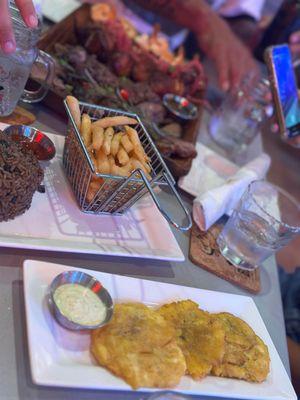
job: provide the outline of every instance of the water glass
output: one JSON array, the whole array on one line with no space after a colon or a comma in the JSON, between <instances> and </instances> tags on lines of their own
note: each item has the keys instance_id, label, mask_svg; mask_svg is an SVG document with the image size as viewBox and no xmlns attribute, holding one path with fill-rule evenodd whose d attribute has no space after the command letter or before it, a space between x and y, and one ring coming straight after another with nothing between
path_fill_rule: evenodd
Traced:
<instances>
[{"instance_id":1,"label":"water glass","mask_svg":"<svg viewBox=\"0 0 300 400\"><path fill-rule=\"evenodd\" d=\"M53 80L54 76L54 60L47 54L37 49L37 42L39 38L41 30L40 24L36 29L31 29L26 26L22 18L18 9L11 0L9 8L16 41L16 51L11 54L5 54L0 49L0 116L5 116L11 114L20 98L26 102L35 102L39 101L46 95L47 91ZM44 81L39 89L35 91L23 90L29 77L34 62L42 64L47 69L47 74Z\"/></svg>"},{"instance_id":2,"label":"water glass","mask_svg":"<svg viewBox=\"0 0 300 400\"><path fill-rule=\"evenodd\" d=\"M227 152L229 157L233 158L244 151L253 140L259 132L262 124L267 117L271 114L273 109L270 103L271 98L268 80L262 79L256 86L252 87L249 82L244 82L241 88L235 92L227 95L223 100L218 108L212 112L208 124L208 131L212 139L222 148Z\"/></svg>"},{"instance_id":3,"label":"water glass","mask_svg":"<svg viewBox=\"0 0 300 400\"><path fill-rule=\"evenodd\" d=\"M296 235L300 233L300 203L286 192L280 188L265 181L254 181L249 185L220 234L217 240L220 251L225 258L238 268L248 270L253 270L271 255L284 246Z\"/></svg>"}]
</instances>

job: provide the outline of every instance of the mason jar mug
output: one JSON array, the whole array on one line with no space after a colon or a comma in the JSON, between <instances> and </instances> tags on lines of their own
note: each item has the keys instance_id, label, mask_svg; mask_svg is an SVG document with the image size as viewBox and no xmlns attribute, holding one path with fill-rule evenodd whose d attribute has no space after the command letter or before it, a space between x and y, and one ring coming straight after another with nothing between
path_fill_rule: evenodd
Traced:
<instances>
[{"instance_id":1,"label":"mason jar mug","mask_svg":"<svg viewBox=\"0 0 300 400\"><path fill-rule=\"evenodd\" d=\"M38 50L37 44L41 31L41 24L39 23L38 27L34 29L28 28L23 21L19 11L12 1L9 6L11 15L13 28L16 42L16 51L11 54L5 54L0 49L0 116L10 115L13 111L18 101L21 100L29 103L41 101L47 93L48 89L52 83L54 76L55 68L53 59L45 52ZM32 67L34 63L38 63L42 64L46 71L45 78L40 87L34 91L29 91L24 89L31 72Z\"/></svg>"}]
</instances>

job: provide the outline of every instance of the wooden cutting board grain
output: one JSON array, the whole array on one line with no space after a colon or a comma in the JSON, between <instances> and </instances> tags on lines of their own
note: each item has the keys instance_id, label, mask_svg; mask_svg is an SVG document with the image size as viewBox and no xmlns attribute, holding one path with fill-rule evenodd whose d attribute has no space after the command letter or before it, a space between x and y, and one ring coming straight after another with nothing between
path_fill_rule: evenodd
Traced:
<instances>
[{"instance_id":1,"label":"wooden cutting board grain","mask_svg":"<svg viewBox=\"0 0 300 400\"><path fill-rule=\"evenodd\" d=\"M201 231L194 222L191 230L190 241L190 250L189 257L192 262L202 268L216 275L253 293L259 293L261 288L259 268L251 272L239 269L234 266L223 257L219 250L216 240L224 224L215 224L206 232Z\"/></svg>"}]
</instances>

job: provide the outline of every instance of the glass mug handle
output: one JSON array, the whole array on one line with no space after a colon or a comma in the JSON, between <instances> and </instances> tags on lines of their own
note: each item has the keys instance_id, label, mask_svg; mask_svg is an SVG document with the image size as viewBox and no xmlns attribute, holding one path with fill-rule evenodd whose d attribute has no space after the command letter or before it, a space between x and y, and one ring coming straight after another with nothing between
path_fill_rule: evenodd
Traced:
<instances>
[{"instance_id":1,"label":"glass mug handle","mask_svg":"<svg viewBox=\"0 0 300 400\"><path fill-rule=\"evenodd\" d=\"M39 63L46 67L47 71L46 77L37 90L33 91L25 89L21 97L21 100L26 103L35 103L43 100L52 84L55 74L55 64L53 58L48 54L42 50L38 50L38 54L35 63Z\"/></svg>"}]
</instances>

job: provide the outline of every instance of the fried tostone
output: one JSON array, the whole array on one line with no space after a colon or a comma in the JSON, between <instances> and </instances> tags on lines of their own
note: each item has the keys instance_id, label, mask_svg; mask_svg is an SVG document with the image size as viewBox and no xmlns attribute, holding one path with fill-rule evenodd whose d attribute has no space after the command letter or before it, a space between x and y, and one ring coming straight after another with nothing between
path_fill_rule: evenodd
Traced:
<instances>
[{"instance_id":1,"label":"fried tostone","mask_svg":"<svg viewBox=\"0 0 300 400\"><path fill-rule=\"evenodd\" d=\"M247 323L231 314L226 312L213 315L217 321L221 322L225 331L225 352L223 360L220 365L213 367L211 373L216 376L236 378L254 382L261 382L265 380L269 372L270 366L270 359L268 349L264 343L254 332Z\"/></svg>"},{"instance_id":2,"label":"fried tostone","mask_svg":"<svg viewBox=\"0 0 300 400\"><path fill-rule=\"evenodd\" d=\"M116 304L113 317L109 324L92 332L91 341L91 349L92 353L100 365L105 367L118 376L122 378L135 389L141 387L156 387L161 388L168 387L172 387L178 384L181 377L185 374L186 366L185 360L181 350L178 346L176 342L174 329L156 312L142 304L138 303L129 303L125 304Z\"/></svg>"},{"instance_id":3,"label":"fried tostone","mask_svg":"<svg viewBox=\"0 0 300 400\"><path fill-rule=\"evenodd\" d=\"M223 328L219 321L214 318L208 313L199 309L197 304L190 300L175 302L162 306L158 311L166 320L171 323L176 330L177 342L184 354L187 366L187 373L195 379L199 379L204 377L210 373L213 367L219 365L223 358L225 350L225 333Z\"/></svg>"}]
</instances>

